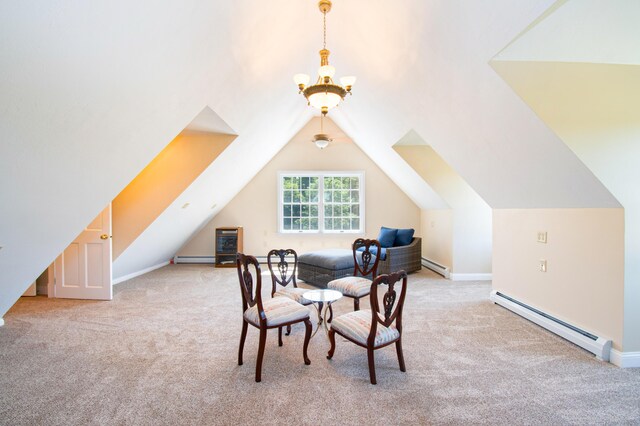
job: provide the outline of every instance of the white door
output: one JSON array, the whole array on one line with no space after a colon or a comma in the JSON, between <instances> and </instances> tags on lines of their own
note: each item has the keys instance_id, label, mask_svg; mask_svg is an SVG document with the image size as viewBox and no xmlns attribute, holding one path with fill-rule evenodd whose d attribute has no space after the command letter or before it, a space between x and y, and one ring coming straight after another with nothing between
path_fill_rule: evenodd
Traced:
<instances>
[{"instance_id":1,"label":"white door","mask_svg":"<svg viewBox=\"0 0 640 426\"><path fill-rule=\"evenodd\" d=\"M112 253L111 230L111 204L97 216L85 229L65 250L56 260L54 269L55 279L54 291L57 298L112 300Z\"/></svg>"}]
</instances>

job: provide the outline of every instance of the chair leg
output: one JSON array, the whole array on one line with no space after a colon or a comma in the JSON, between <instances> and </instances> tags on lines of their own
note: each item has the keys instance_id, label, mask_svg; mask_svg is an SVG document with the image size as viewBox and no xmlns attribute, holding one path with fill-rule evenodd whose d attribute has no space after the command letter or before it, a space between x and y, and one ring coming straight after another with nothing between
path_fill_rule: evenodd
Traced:
<instances>
[{"instance_id":1,"label":"chair leg","mask_svg":"<svg viewBox=\"0 0 640 426\"><path fill-rule=\"evenodd\" d=\"M241 334L238 357L238 365L243 365L243 350L247 332L248 324L247 322L243 320L243 324Z\"/></svg>"},{"instance_id":2,"label":"chair leg","mask_svg":"<svg viewBox=\"0 0 640 426\"><path fill-rule=\"evenodd\" d=\"M265 346L267 330L265 329L260 329L259 347L258 352L258 356L256 366L256 373L255 382L261 382L261 376L262 364Z\"/></svg>"},{"instance_id":3,"label":"chair leg","mask_svg":"<svg viewBox=\"0 0 640 426\"><path fill-rule=\"evenodd\" d=\"M289 336L291 332L292 328L291 325L288 325L286 331L286 336Z\"/></svg>"},{"instance_id":4,"label":"chair leg","mask_svg":"<svg viewBox=\"0 0 640 426\"><path fill-rule=\"evenodd\" d=\"M360 307L359 306L359 298L354 298L354 311L359 311Z\"/></svg>"},{"instance_id":5,"label":"chair leg","mask_svg":"<svg viewBox=\"0 0 640 426\"><path fill-rule=\"evenodd\" d=\"M368 360L371 384L375 384L377 383L376 378L375 368L374 357L374 351L371 347L367 349L368 355Z\"/></svg>"},{"instance_id":6,"label":"chair leg","mask_svg":"<svg viewBox=\"0 0 640 426\"><path fill-rule=\"evenodd\" d=\"M311 337L312 327L310 320L308 318L304 321L305 323L306 330L305 334L305 338L303 348L303 355L304 361L306 365L310 365L310 360L307 353L309 342Z\"/></svg>"},{"instance_id":7,"label":"chair leg","mask_svg":"<svg viewBox=\"0 0 640 426\"><path fill-rule=\"evenodd\" d=\"M278 344L280 347L283 346L282 335L282 327L279 327L278 330Z\"/></svg>"},{"instance_id":8,"label":"chair leg","mask_svg":"<svg viewBox=\"0 0 640 426\"><path fill-rule=\"evenodd\" d=\"M400 369L400 371L405 372L406 372L401 343L401 339L396 342L396 348Z\"/></svg>"},{"instance_id":9,"label":"chair leg","mask_svg":"<svg viewBox=\"0 0 640 426\"><path fill-rule=\"evenodd\" d=\"M332 304L330 304L328 305L329 309L329 319L328 317L327 323L331 323L331 322L333 318L333 313Z\"/></svg>"},{"instance_id":10,"label":"chair leg","mask_svg":"<svg viewBox=\"0 0 640 426\"><path fill-rule=\"evenodd\" d=\"M328 333L328 335L330 342L330 349L327 356L327 359L332 359L335 349L335 331L331 328Z\"/></svg>"}]
</instances>

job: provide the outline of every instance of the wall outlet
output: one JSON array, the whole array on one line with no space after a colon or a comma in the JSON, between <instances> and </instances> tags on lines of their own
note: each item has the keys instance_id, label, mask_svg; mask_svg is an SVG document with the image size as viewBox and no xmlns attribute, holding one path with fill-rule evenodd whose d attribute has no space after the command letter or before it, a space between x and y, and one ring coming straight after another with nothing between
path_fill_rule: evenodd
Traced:
<instances>
[{"instance_id":1,"label":"wall outlet","mask_svg":"<svg viewBox=\"0 0 640 426\"><path fill-rule=\"evenodd\" d=\"M542 243L547 243L547 232L538 232L537 237L537 242Z\"/></svg>"},{"instance_id":2,"label":"wall outlet","mask_svg":"<svg viewBox=\"0 0 640 426\"><path fill-rule=\"evenodd\" d=\"M539 268L540 272L547 272L547 262L545 259L541 259L539 262Z\"/></svg>"}]
</instances>

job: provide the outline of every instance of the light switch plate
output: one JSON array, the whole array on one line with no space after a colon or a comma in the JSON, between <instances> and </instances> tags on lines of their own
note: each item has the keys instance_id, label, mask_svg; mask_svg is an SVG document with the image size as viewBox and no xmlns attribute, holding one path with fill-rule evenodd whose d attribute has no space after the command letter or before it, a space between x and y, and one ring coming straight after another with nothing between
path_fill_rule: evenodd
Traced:
<instances>
[{"instance_id":1,"label":"light switch plate","mask_svg":"<svg viewBox=\"0 0 640 426\"><path fill-rule=\"evenodd\" d=\"M537 242L542 243L547 243L547 232L538 232L537 237Z\"/></svg>"},{"instance_id":2,"label":"light switch plate","mask_svg":"<svg viewBox=\"0 0 640 426\"><path fill-rule=\"evenodd\" d=\"M539 262L539 268L540 272L547 272L547 262L545 259L541 259Z\"/></svg>"}]
</instances>

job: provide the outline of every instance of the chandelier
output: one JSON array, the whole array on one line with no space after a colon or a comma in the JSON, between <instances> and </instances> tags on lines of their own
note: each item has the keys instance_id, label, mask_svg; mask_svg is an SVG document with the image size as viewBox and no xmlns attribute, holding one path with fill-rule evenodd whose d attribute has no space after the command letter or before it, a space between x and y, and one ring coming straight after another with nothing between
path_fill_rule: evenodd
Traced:
<instances>
[{"instance_id":1,"label":"chandelier","mask_svg":"<svg viewBox=\"0 0 640 426\"><path fill-rule=\"evenodd\" d=\"M335 68L329 64L329 57L330 51L326 49L326 15L331 9L332 4L330 0L320 0L318 6L323 15L323 49L319 51L320 55L320 67L318 71L318 78L315 84L308 86L310 80L310 76L306 74L296 74L293 78L299 89L299 93L302 93L308 101L308 104L321 110L322 115L326 115L330 109L338 105L345 97L347 93L351 94L351 89L357 77L352 76L345 76L340 79L340 85L334 83L333 78L335 72Z\"/></svg>"}]
</instances>

